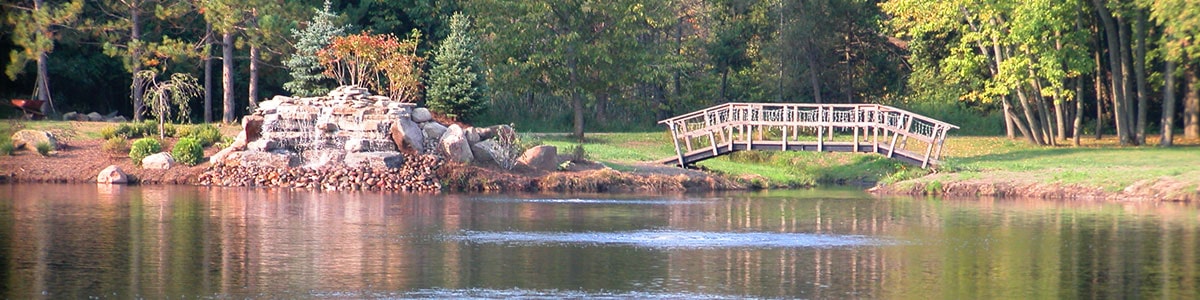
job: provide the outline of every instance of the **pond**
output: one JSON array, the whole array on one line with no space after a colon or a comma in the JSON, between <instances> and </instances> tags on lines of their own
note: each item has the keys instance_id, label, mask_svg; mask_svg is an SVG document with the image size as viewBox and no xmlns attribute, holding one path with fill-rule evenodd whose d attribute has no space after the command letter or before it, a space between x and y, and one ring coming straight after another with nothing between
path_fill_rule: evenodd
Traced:
<instances>
[{"instance_id":1,"label":"pond","mask_svg":"<svg viewBox=\"0 0 1200 300\"><path fill-rule=\"evenodd\" d=\"M525 195L425 195L174 186L117 186L18 184L0 186L0 298L514 298L954 298L1198 298L1200 287L1200 211L1196 206L1168 203L1119 203L1014 199L951 199L872 196L856 190L834 189L670 195L585 194Z\"/></svg>"}]
</instances>

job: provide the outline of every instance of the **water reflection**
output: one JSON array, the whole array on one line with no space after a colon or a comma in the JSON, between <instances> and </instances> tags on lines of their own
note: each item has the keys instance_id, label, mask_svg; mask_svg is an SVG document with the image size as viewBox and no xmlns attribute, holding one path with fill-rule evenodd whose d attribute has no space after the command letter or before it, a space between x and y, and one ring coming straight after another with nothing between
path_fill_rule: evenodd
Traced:
<instances>
[{"instance_id":1,"label":"water reflection","mask_svg":"<svg viewBox=\"0 0 1200 300\"><path fill-rule=\"evenodd\" d=\"M1026 298L1139 297L1196 298L1200 280L1200 215L1195 207L1174 204L1059 202L1027 200L875 198L852 191L821 190L691 196L575 195L560 197L532 196L426 196L367 193L338 194L270 189L236 189L156 186L0 185L0 298L168 297L373 298L445 297L494 298L561 298L565 297L658 298L794 297L807 298Z\"/></svg>"}]
</instances>

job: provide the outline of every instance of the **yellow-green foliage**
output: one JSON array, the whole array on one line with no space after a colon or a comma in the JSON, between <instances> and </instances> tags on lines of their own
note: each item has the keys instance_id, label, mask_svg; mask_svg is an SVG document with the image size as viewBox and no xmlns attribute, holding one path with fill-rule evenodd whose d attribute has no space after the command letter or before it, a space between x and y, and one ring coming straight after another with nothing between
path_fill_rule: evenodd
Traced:
<instances>
[{"instance_id":1,"label":"yellow-green foliage","mask_svg":"<svg viewBox=\"0 0 1200 300\"><path fill-rule=\"evenodd\" d=\"M135 141L132 145L129 155L130 158L134 164L140 166L142 160L146 157L161 151L161 144L158 140L151 138L142 138Z\"/></svg>"},{"instance_id":2,"label":"yellow-green foliage","mask_svg":"<svg viewBox=\"0 0 1200 300\"><path fill-rule=\"evenodd\" d=\"M203 158L203 148L200 143L200 142L195 139L186 137L178 140L171 152L176 161L192 166L200 163Z\"/></svg>"},{"instance_id":3,"label":"yellow-green foliage","mask_svg":"<svg viewBox=\"0 0 1200 300\"><path fill-rule=\"evenodd\" d=\"M129 150L128 141L127 139L121 136L114 136L108 139L102 144L102 150L112 153L128 153Z\"/></svg>"}]
</instances>

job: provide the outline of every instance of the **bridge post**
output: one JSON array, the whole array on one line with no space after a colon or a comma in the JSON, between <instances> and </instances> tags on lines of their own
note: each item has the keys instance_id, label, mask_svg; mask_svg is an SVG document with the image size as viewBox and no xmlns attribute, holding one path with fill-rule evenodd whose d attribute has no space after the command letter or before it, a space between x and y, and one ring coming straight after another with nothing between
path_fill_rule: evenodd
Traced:
<instances>
[{"instance_id":1,"label":"bridge post","mask_svg":"<svg viewBox=\"0 0 1200 300\"><path fill-rule=\"evenodd\" d=\"M680 148L676 126L674 122L670 122L668 125L672 134L672 139L674 148L678 158L679 165L682 169L686 167L683 153Z\"/></svg>"}]
</instances>

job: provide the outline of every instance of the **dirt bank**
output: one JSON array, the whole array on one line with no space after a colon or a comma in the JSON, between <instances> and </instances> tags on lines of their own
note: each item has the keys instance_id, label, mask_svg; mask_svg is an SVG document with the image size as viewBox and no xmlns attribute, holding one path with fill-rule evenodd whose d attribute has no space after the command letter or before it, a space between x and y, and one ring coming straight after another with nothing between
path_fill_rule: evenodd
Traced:
<instances>
[{"instance_id":1,"label":"dirt bank","mask_svg":"<svg viewBox=\"0 0 1200 300\"><path fill-rule=\"evenodd\" d=\"M1048 183L1031 180L1029 175L1015 172L995 172L979 178L965 179L954 179L944 174L934 174L919 179L904 181L889 185L877 186L869 191L878 194L909 195L938 195L954 197L986 196L991 197L1019 197L1062 200L1152 201L1176 201L1185 202L1200 201L1200 182L1188 182L1166 177L1140 180L1120 190L1106 190L1098 187L1069 183Z\"/></svg>"}]
</instances>

